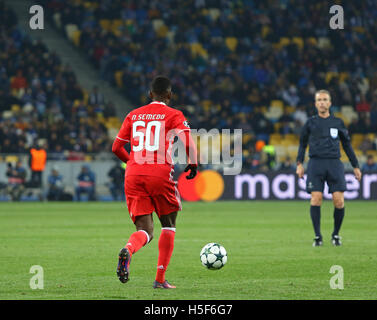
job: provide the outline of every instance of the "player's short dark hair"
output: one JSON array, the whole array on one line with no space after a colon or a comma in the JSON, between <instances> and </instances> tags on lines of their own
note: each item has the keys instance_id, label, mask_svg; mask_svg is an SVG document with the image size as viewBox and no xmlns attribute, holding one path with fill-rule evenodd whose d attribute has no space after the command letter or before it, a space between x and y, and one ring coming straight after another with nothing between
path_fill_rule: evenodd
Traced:
<instances>
[{"instance_id":1,"label":"player's short dark hair","mask_svg":"<svg viewBox=\"0 0 377 320\"><path fill-rule=\"evenodd\" d=\"M167 93L167 92L171 90L171 83L170 79L165 76L156 76L153 80L151 84L151 91L157 95L163 95Z\"/></svg>"}]
</instances>

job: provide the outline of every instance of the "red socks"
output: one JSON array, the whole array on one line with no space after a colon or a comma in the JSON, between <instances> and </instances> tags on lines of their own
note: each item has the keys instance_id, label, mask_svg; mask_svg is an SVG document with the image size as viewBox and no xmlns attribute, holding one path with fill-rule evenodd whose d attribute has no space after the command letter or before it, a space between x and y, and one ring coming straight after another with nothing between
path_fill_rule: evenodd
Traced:
<instances>
[{"instance_id":1,"label":"red socks","mask_svg":"<svg viewBox=\"0 0 377 320\"><path fill-rule=\"evenodd\" d=\"M174 248L175 228L162 228L158 243L159 253L157 266L156 281L163 283L165 280L165 273L169 264L172 253ZM149 242L149 237L147 233L143 230L139 230L131 235L125 247L128 248L131 255L136 252Z\"/></svg>"},{"instance_id":2,"label":"red socks","mask_svg":"<svg viewBox=\"0 0 377 320\"><path fill-rule=\"evenodd\" d=\"M143 230L139 230L139 231L133 233L130 237L125 247L128 248L131 255L136 252L146 244L149 242L149 236L147 232Z\"/></svg>"},{"instance_id":3,"label":"red socks","mask_svg":"<svg viewBox=\"0 0 377 320\"><path fill-rule=\"evenodd\" d=\"M162 228L158 243L159 253L157 266L156 281L163 283L165 280L165 273L171 258L174 247L175 228Z\"/></svg>"}]
</instances>

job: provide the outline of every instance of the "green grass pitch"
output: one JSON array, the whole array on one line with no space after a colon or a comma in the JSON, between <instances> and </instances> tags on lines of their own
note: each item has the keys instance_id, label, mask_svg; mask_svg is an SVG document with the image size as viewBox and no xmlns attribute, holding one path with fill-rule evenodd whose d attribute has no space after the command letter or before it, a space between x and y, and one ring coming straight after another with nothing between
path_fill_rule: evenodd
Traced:
<instances>
[{"instance_id":1,"label":"green grass pitch","mask_svg":"<svg viewBox=\"0 0 377 320\"><path fill-rule=\"evenodd\" d=\"M124 203L0 203L0 299L196 299L203 300L252 299L377 299L377 207L375 202L346 202L346 213L341 232L343 247L332 247L330 240L333 223L332 202L325 202L322 207L322 231L324 238L324 247L312 248L313 231L308 211L310 202L272 202L247 201L241 202L183 203L183 211L178 215L175 246L172 259L165 277L178 288L174 290L156 290L152 288L157 262L157 245L161 227L154 214L155 225L154 240L134 255L131 265L130 281L124 285L120 283L115 274L118 252L134 229ZM209 242L218 242L228 250L228 262L222 270L208 271L200 264L199 253L202 247ZM31 290L29 282L33 274L29 273L32 265L41 265L44 271L44 289ZM330 267L338 264L344 269L344 289L331 289L329 283L331 278Z\"/></svg>"}]
</instances>

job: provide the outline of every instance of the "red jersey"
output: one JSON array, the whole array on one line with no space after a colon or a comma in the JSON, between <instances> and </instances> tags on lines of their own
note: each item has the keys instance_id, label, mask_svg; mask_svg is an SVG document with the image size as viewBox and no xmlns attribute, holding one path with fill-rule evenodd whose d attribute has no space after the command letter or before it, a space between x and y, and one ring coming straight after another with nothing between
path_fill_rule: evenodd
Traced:
<instances>
[{"instance_id":1,"label":"red jersey","mask_svg":"<svg viewBox=\"0 0 377 320\"><path fill-rule=\"evenodd\" d=\"M182 131L190 130L188 123L181 111L171 108L162 102L154 101L153 102L132 111L127 115L116 138L131 144L130 160L127 163L126 176L135 175L145 175L171 178L174 171L174 164L172 158L172 146L176 135Z\"/></svg>"}]
</instances>

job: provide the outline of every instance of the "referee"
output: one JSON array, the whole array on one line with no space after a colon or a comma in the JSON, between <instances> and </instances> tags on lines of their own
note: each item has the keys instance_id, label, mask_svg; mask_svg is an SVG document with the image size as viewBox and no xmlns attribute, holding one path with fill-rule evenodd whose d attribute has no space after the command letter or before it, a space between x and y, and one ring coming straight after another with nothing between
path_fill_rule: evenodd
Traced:
<instances>
[{"instance_id":1,"label":"referee","mask_svg":"<svg viewBox=\"0 0 377 320\"><path fill-rule=\"evenodd\" d=\"M300 179L304 177L304 169L303 164L307 145L309 144L309 156L310 158L307 169L306 191L311 194L311 202L310 213L315 234L313 246L322 246L323 242L320 227L321 206L323 197L324 183L327 182L329 191L332 195L334 206L334 229L332 235L332 244L339 247L341 244L339 232L344 216L344 193L347 189L344 173L344 167L340 159L340 152L339 139L343 146L343 148L349 159L354 169L354 173L357 180L361 181L361 173L358 162L350 142L350 137L343 121L330 114L331 100L330 93L326 90L320 90L315 93L315 104L318 114L308 119L302 130L300 138L300 144L297 157L297 168L296 173Z\"/></svg>"}]
</instances>

